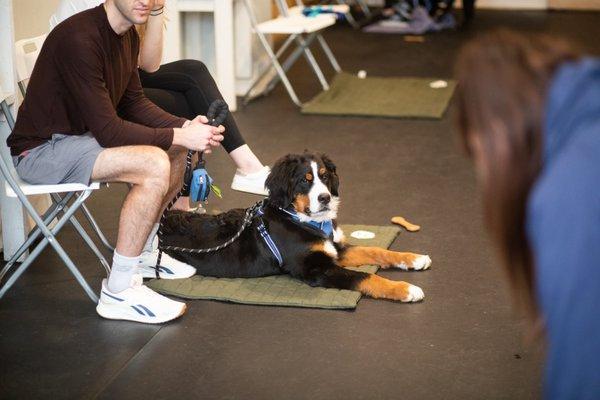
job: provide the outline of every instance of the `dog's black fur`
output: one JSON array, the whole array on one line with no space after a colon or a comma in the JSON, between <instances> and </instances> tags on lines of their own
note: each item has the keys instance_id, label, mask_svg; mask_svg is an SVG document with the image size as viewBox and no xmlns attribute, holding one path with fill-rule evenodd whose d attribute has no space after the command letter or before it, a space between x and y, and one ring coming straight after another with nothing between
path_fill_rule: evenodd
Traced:
<instances>
[{"instance_id":1,"label":"dog's black fur","mask_svg":"<svg viewBox=\"0 0 600 400\"><path fill-rule=\"evenodd\" d=\"M340 239L325 238L316 231L294 221L280 209L292 206L299 212L309 216L317 214L336 216L336 209L329 210L328 205L336 208L339 195L339 179L334 163L326 156L306 153L301 155L288 155L276 162L265 184L270 193L265 205L262 219L268 231L283 257L284 265L280 267L276 259L265 244L257 229L260 220L255 219L234 243L216 252L195 254L167 250L168 255L195 267L200 275L218 277L259 277L280 274L288 274L311 285L344 289L360 289L362 283L372 275L343 268L340 262L350 247ZM221 244L234 235L241 225L245 209L234 209L218 215L212 215L175 211L169 213L162 228L163 233L162 244L189 248L207 248ZM323 183L319 190L328 191L332 199L323 203L319 197L319 211L315 214L310 211L309 196L315 181ZM319 178L310 180L315 169L310 167L316 165ZM329 251L322 250L327 241ZM330 250L334 247L337 255Z\"/></svg>"}]
</instances>

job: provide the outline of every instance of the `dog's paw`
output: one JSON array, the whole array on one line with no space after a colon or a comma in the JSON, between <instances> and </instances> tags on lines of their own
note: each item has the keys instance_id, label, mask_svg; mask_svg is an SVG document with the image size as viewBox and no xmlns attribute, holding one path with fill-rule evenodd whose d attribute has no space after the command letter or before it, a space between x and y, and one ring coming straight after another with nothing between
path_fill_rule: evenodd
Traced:
<instances>
[{"instance_id":1,"label":"dog's paw","mask_svg":"<svg viewBox=\"0 0 600 400\"><path fill-rule=\"evenodd\" d=\"M425 270L431 267L432 262L431 258L427 255L415 255L414 259L408 263L404 261L398 264L395 264L395 267L404 270Z\"/></svg>"},{"instance_id":2,"label":"dog's paw","mask_svg":"<svg viewBox=\"0 0 600 400\"><path fill-rule=\"evenodd\" d=\"M423 300L425 296L425 295L423 291L420 287L413 285L409 285L407 289L407 295L400 301L405 302L418 302Z\"/></svg>"},{"instance_id":3,"label":"dog's paw","mask_svg":"<svg viewBox=\"0 0 600 400\"><path fill-rule=\"evenodd\" d=\"M412 264L412 269L417 270L424 270L429 269L432 263L432 262L431 258L427 255L421 255L417 257L416 257Z\"/></svg>"}]
</instances>

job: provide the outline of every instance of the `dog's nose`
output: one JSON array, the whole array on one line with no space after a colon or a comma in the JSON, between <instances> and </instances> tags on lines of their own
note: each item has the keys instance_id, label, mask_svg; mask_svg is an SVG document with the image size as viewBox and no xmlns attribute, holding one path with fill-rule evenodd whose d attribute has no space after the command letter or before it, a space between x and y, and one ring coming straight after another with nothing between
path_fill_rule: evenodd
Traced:
<instances>
[{"instance_id":1,"label":"dog's nose","mask_svg":"<svg viewBox=\"0 0 600 400\"><path fill-rule=\"evenodd\" d=\"M324 193L323 193L318 196L318 201L325 205L330 203L331 198L330 194Z\"/></svg>"}]
</instances>

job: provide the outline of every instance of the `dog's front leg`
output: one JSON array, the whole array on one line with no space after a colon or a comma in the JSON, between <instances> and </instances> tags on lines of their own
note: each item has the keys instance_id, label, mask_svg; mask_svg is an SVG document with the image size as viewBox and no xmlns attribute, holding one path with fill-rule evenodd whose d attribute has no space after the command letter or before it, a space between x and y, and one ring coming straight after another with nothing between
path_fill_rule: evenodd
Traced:
<instances>
[{"instance_id":1,"label":"dog's front leg","mask_svg":"<svg viewBox=\"0 0 600 400\"><path fill-rule=\"evenodd\" d=\"M384 268L396 267L405 270L423 270L428 269L431 265L431 259L429 256L412 253L401 252L397 252L377 247L351 246L347 246L342 249L339 255L338 263L345 267L356 267L362 265L378 265Z\"/></svg>"},{"instance_id":2,"label":"dog's front leg","mask_svg":"<svg viewBox=\"0 0 600 400\"><path fill-rule=\"evenodd\" d=\"M336 264L334 258L323 252L312 252L305 258L303 267L296 273L291 274L295 277L298 278L312 286L331 288L354 290L374 298L382 298L405 302L412 302L421 301L424 297L423 291L418 287L402 281L394 281L386 279L377 275L347 269L343 268Z\"/></svg>"}]
</instances>

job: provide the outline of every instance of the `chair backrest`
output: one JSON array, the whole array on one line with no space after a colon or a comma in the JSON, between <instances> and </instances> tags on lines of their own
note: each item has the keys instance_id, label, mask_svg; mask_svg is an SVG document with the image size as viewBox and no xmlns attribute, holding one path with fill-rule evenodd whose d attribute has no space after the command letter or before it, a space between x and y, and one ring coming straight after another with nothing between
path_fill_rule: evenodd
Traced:
<instances>
[{"instance_id":1,"label":"chair backrest","mask_svg":"<svg viewBox=\"0 0 600 400\"><path fill-rule=\"evenodd\" d=\"M24 82L30 78L38 56L41 50L43 44L48 34L44 34L37 37L19 40L15 44L15 66L22 93L24 95L25 86Z\"/></svg>"}]
</instances>

